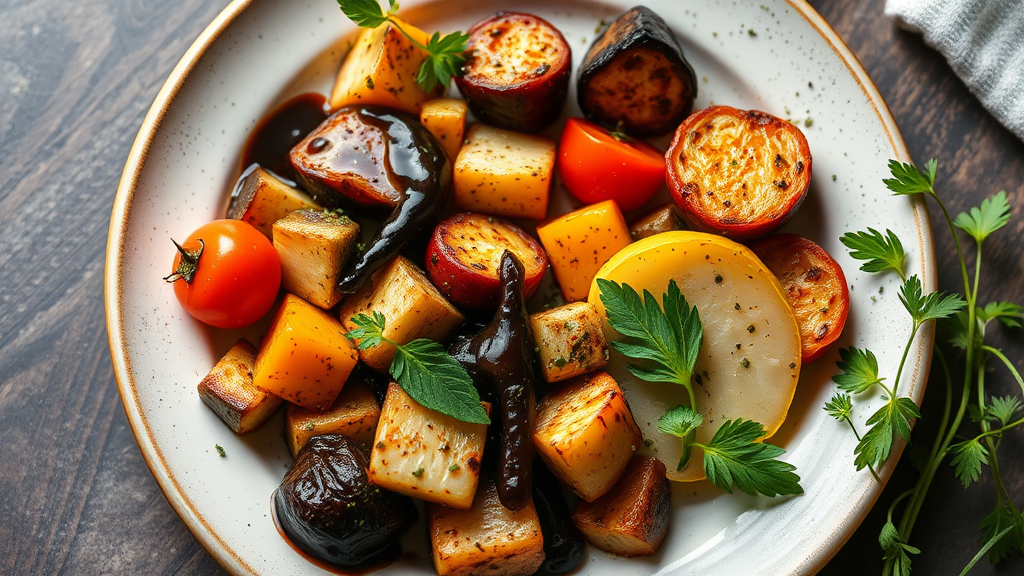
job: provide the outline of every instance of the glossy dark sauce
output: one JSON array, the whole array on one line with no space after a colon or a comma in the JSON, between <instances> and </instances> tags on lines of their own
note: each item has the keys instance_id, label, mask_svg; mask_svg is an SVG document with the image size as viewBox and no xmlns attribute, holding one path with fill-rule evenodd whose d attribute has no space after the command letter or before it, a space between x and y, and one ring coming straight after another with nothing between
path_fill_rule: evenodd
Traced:
<instances>
[{"instance_id":1,"label":"glossy dark sauce","mask_svg":"<svg viewBox=\"0 0 1024 576\"><path fill-rule=\"evenodd\" d=\"M280 536L295 552L311 563L323 570L341 576L361 576L382 570L400 559L414 559L418 556L412 551L403 554L400 546L394 546L377 558L373 560L357 566L342 566L328 562L306 552L292 541L285 532L279 520L274 502L276 493L276 489L271 495L270 505L273 522Z\"/></svg>"},{"instance_id":2,"label":"glossy dark sauce","mask_svg":"<svg viewBox=\"0 0 1024 576\"><path fill-rule=\"evenodd\" d=\"M285 101L259 122L250 134L243 150L241 166L247 168L257 164L288 180L295 180L295 173L289 160L289 153L292 147L323 122L328 117L325 108L327 99L324 95L317 93L303 93Z\"/></svg>"},{"instance_id":3,"label":"glossy dark sauce","mask_svg":"<svg viewBox=\"0 0 1024 576\"><path fill-rule=\"evenodd\" d=\"M435 220L446 202L450 181L450 170L447 159L437 145L424 146L424 135L412 132L418 123L410 117L381 108L365 107L355 112L360 121L379 130L384 136L384 172L391 186L401 194L398 204L384 222L377 237L341 281L339 287L343 293L351 293L358 289L372 273L385 264L407 244L425 226ZM344 159L354 154L338 154L338 159ZM359 154L365 159L365 152Z\"/></svg>"}]
</instances>

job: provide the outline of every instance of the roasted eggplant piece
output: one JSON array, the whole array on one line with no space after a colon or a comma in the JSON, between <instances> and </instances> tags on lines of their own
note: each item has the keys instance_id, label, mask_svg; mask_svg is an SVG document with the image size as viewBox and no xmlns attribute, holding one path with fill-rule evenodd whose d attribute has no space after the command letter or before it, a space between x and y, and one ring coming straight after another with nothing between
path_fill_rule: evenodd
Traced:
<instances>
[{"instance_id":1,"label":"roasted eggplant piece","mask_svg":"<svg viewBox=\"0 0 1024 576\"><path fill-rule=\"evenodd\" d=\"M397 551L399 537L418 519L418 513L411 498L390 492L370 483L367 473L368 460L356 442L342 435L329 434L312 438L299 453L273 497L276 515L283 531L296 546L315 557L344 566L365 564Z\"/></svg>"},{"instance_id":2,"label":"roasted eggplant piece","mask_svg":"<svg viewBox=\"0 0 1024 576\"><path fill-rule=\"evenodd\" d=\"M671 513L671 489L664 464L655 457L633 456L625 472L610 492L594 502L582 502L573 515L573 521L591 543L607 553L625 557L654 554L660 546L668 531Z\"/></svg>"},{"instance_id":3,"label":"roasted eggplant piece","mask_svg":"<svg viewBox=\"0 0 1024 576\"><path fill-rule=\"evenodd\" d=\"M793 234L774 234L749 246L761 260L778 279L792 307L800 328L802 347L802 362L807 363L819 358L841 334L845 325L849 308L849 292L844 274L838 263L822 248L812 241Z\"/></svg>"},{"instance_id":4,"label":"roasted eggplant piece","mask_svg":"<svg viewBox=\"0 0 1024 576\"><path fill-rule=\"evenodd\" d=\"M468 57L462 68L462 75L456 78L456 83L476 117L489 124L524 132L534 132L544 129L556 120L561 113L568 89L571 60L570 47L561 33L553 26L542 18L529 14L514 12L501 12L479 22L469 29Z\"/></svg>"},{"instance_id":5,"label":"roasted eggplant piece","mask_svg":"<svg viewBox=\"0 0 1024 576\"><path fill-rule=\"evenodd\" d=\"M585 116L611 127L621 126L627 133L638 135L660 135L672 130L690 113L697 91L696 76L671 30L662 18L646 7L637 6L621 16L597 37L584 58L577 83L577 99Z\"/></svg>"},{"instance_id":6,"label":"roasted eggplant piece","mask_svg":"<svg viewBox=\"0 0 1024 576\"><path fill-rule=\"evenodd\" d=\"M512 251L524 265L526 273L524 280L525 297L529 299L536 292L547 269L547 256L540 244L519 227L503 219L472 213L461 213L448 218L436 227L427 249L426 270L432 281L444 294L458 304L477 309L492 308L497 305L501 290L499 270L502 255L506 249Z\"/></svg>"},{"instance_id":7,"label":"roasted eggplant piece","mask_svg":"<svg viewBox=\"0 0 1024 576\"><path fill-rule=\"evenodd\" d=\"M665 232L680 230L685 230L685 225L678 207L673 203L668 203L634 220L630 225L630 235L634 241Z\"/></svg>"},{"instance_id":8,"label":"roasted eggplant piece","mask_svg":"<svg viewBox=\"0 0 1024 576\"><path fill-rule=\"evenodd\" d=\"M533 501L539 519L544 541L545 560L539 569L541 574L564 574L576 568L582 561L586 548L583 535L573 523L559 483L541 460L535 460L534 467Z\"/></svg>"},{"instance_id":9,"label":"roasted eggplant piece","mask_svg":"<svg viewBox=\"0 0 1024 576\"><path fill-rule=\"evenodd\" d=\"M510 510L518 510L531 502L532 486L532 461L535 453L532 437L533 424L536 416L535 381L532 367L534 346L525 304L524 285L525 270L522 264L512 252L506 250L501 257L500 274L502 292L498 311L490 325L471 339L462 341L453 346L452 354L465 368L477 384L490 388L496 399L501 428L497 490L502 504Z\"/></svg>"},{"instance_id":10,"label":"roasted eggplant piece","mask_svg":"<svg viewBox=\"0 0 1024 576\"><path fill-rule=\"evenodd\" d=\"M412 116L382 108L366 106L341 109L291 150L291 160L301 184L323 205L332 208L353 203L372 207L391 208L391 212L364 253L343 275L338 288L343 295L354 292L377 270L389 262L424 226L434 221L446 202L451 182L451 165L438 141Z\"/></svg>"},{"instance_id":11,"label":"roasted eggplant piece","mask_svg":"<svg viewBox=\"0 0 1024 576\"><path fill-rule=\"evenodd\" d=\"M791 123L760 111L746 111L724 106L714 106L689 116L678 128L671 146L666 154L669 189L690 229L720 234L739 241L752 240L768 234L785 223L795 213L806 196L811 179L811 156L807 141L802 132Z\"/></svg>"}]
</instances>

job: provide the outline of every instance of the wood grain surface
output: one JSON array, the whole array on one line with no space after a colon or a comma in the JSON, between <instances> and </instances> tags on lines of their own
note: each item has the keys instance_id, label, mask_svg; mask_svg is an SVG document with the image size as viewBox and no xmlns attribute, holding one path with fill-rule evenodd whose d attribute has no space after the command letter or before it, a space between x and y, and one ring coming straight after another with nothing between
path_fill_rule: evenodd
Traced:
<instances>
[{"instance_id":1,"label":"wood grain surface","mask_svg":"<svg viewBox=\"0 0 1024 576\"><path fill-rule=\"evenodd\" d=\"M144 115L171 68L226 1L82 0L1 0L0 5L0 365L0 574L220 574L224 573L172 511L146 467L129 428L113 379L104 323L102 276L109 216L120 172ZM1024 145L988 115L939 56L924 45L920 37L896 29L883 15L883 0L820 0L812 2L860 59L888 102L916 161L940 158L939 184L954 212L976 204L985 196L1004 188L1016 206L1024 202ZM977 524L995 502L989 476L964 491L948 470L939 474L911 541L923 551L914 561L916 575L957 574L981 545ZM830 576L880 573L881 557L876 538L890 501L914 482L916 474L905 457L873 513L822 573ZM1024 302L1024 217L1018 216L1007 229L988 241L982 297ZM1000 452L1008 491L1024 505L1024 434L1008 436ZM955 290L959 284L953 244L933 214L942 287ZM927 442L942 401L936 385L928 393L914 442ZM995 568L983 561L971 574L1022 574L1024 562L1020 555ZM1000 334L996 340L1014 358L1024 357L1021 332ZM1003 369L990 374L992 393L1020 393Z\"/></svg>"}]
</instances>

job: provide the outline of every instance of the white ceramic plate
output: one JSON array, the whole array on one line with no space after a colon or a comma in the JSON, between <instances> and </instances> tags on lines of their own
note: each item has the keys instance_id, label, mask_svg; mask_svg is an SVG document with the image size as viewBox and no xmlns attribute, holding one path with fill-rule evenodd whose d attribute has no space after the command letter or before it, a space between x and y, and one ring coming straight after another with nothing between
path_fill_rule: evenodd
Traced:
<instances>
[{"instance_id":1,"label":"white ceramic plate","mask_svg":"<svg viewBox=\"0 0 1024 576\"><path fill-rule=\"evenodd\" d=\"M175 68L147 116L127 162L112 214L106 268L106 304L111 351L124 406L145 459L172 506L215 558L235 574L314 574L322 571L295 553L279 536L270 517L270 497L291 462L281 434L281 416L245 438L233 435L201 402L194 387L239 335L259 337L260 325L242 333L206 329L183 312L163 280L174 252L169 237L181 238L205 222L222 216L246 134L276 103L305 90L327 91L354 28L332 0L284 1L236 0L210 25ZM647 4L671 24L699 78L698 110L714 103L760 109L801 123L814 157L814 177L807 201L786 229L812 238L840 261L850 282L852 309L840 346L866 346L877 353L884 375L891 379L909 328L892 277L879 279L861 272L837 240L843 232L869 227L894 229L908 249L910 269L920 275L929 290L936 285L931 235L923 205L888 195L882 183L888 158L910 158L886 106L857 61L826 23L802 0L707 2L700 0L651 0ZM614 559L590 548L580 574L813 574L841 547L875 501L882 487L851 464L855 441L848 428L829 419L821 408L833 389L835 350L803 370L794 405L775 441L787 449L786 459L797 466L806 495L778 500L725 495L703 483L674 485L672 530L658 554L646 559ZM402 17L428 30L465 30L471 23L500 9L519 9L543 16L564 31L577 66L603 18L608 22L635 2L525 2L520 0L424 1L402 1ZM912 350L902 390L919 402L924 390L932 334L924 334ZM404 539L408 553L388 573L431 574L422 521ZM881 402L865 397L855 411L859 425ZM903 448L900 444L880 474L886 479ZM565 115L579 113L571 92ZM214 444L224 446L227 457L218 456Z\"/></svg>"}]
</instances>

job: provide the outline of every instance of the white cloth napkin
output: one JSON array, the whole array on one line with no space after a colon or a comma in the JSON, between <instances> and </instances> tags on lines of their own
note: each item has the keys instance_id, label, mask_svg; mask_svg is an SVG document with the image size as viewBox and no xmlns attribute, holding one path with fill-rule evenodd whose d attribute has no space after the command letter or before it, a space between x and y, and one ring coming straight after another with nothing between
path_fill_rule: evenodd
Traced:
<instances>
[{"instance_id":1,"label":"white cloth napkin","mask_svg":"<svg viewBox=\"0 0 1024 576\"><path fill-rule=\"evenodd\" d=\"M906 29L922 33L925 41L945 56L954 71L995 117L1024 141L1024 0L886 0L885 14Z\"/></svg>"}]
</instances>

